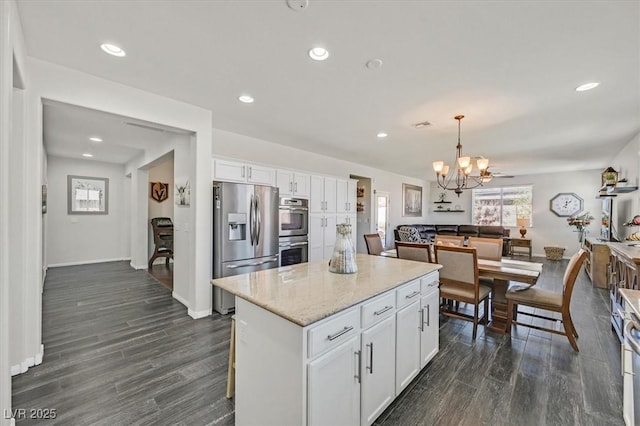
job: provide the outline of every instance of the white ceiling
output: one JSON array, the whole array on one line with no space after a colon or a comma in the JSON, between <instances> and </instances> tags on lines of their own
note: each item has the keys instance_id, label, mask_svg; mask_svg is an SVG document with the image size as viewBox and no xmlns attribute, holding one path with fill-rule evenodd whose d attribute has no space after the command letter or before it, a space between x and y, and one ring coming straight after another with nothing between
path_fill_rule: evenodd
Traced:
<instances>
[{"instance_id":1,"label":"white ceiling","mask_svg":"<svg viewBox=\"0 0 640 426\"><path fill-rule=\"evenodd\" d=\"M284 0L190 1L53 1L21 0L18 5L29 55L115 81L213 110L214 127L425 179L432 179L431 162L438 159L452 162L457 134L455 115L465 114L462 124L463 154L490 157L494 171L517 174L603 168L640 129L640 3L636 1L330 1L310 0L307 10L291 11ZM127 58L111 58L98 48L102 42L113 42L127 50ZM323 62L311 61L306 52L318 44L330 49L330 58ZM597 80L601 86L589 92L574 92L578 84ZM371 71L364 64L375 57L385 62L381 68ZM237 102L237 96L249 92L257 101L248 105ZM427 120L433 125L417 130L411 124ZM390 135L383 143L375 137L382 130ZM70 131L61 125L51 133Z\"/></svg>"}]
</instances>

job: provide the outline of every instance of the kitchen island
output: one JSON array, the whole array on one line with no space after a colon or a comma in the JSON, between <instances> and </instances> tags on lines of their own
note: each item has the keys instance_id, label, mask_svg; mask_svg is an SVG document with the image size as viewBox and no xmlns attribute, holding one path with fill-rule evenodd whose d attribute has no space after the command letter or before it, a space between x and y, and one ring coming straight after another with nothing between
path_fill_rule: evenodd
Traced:
<instances>
[{"instance_id":1,"label":"kitchen island","mask_svg":"<svg viewBox=\"0 0 640 426\"><path fill-rule=\"evenodd\" d=\"M235 419L237 425L266 425L371 424L409 383L438 351L439 308L438 271L441 265L359 254L357 258L358 270L357 274L340 274L330 273L326 262L313 262L212 280L212 284L236 295L236 368Z\"/></svg>"}]
</instances>

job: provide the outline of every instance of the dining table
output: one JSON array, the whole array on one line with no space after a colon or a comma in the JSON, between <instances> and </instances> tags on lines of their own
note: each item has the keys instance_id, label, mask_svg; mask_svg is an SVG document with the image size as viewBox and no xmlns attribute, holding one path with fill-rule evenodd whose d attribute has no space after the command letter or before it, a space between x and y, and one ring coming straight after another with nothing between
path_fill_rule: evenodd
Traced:
<instances>
[{"instance_id":1,"label":"dining table","mask_svg":"<svg viewBox=\"0 0 640 426\"><path fill-rule=\"evenodd\" d=\"M502 258L498 260L478 259L478 266L479 276L493 280L493 286L491 302L491 320L487 326L488 329L496 333L505 334L507 331L507 303L506 295L507 291L519 291L524 290L536 284L542 271L543 264L535 262L515 260L507 258ZM396 249L384 250L380 255L387 257L397 257Z\"/></svg>"},{"instance_id":2,"label":"dining table","mask_svg":"<svg viewBox=\"0 0 640 426\"><path fill-rule=\"evenodd\" d=\"M491 302L491 320L487 326L489 330L502 334L507 333L507 310L508 302L506 298L507 291L519 291L524 290L536 284L542 271L543 264L534 262L514 260L503 257L500 261L482 259L478 259L478 269L480 277L489 278L493 280L493 286Z\"/></svg>"}]
</instances>

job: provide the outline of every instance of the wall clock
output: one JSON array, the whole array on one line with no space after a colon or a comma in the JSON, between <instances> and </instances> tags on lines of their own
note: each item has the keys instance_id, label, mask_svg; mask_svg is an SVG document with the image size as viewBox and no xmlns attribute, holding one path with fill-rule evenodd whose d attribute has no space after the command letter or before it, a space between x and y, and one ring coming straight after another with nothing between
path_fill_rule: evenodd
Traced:
<instances>
[{"instance_id":1,"label":"wall clock","mask_svg":"<svg viewBox=\"0 0 640 426\"><path fill-rule=\"evenodd\" d=\"M559 193L550 200L550 210L558 216L561 217L568 217L576 214L583 210L583 199L573 193Z\"/></svg>"}]
</instances>

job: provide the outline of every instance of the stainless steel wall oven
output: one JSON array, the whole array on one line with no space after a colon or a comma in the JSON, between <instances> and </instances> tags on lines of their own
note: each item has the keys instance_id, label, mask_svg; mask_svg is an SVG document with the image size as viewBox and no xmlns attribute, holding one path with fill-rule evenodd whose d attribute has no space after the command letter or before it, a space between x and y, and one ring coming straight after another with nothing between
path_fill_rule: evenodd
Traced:
<instances>
[{"instance_id":1,"label":"stainless steel wall oven","mask_svg":"<svg viewBox=\"0 0 640 426\"><path fill-rule=\"evenodd\" d=\"M286 198L280 198L279 209L279 237L292 236L302 236L308 234L308 200L296 198Z\"/></svg>"}]
</instances>

